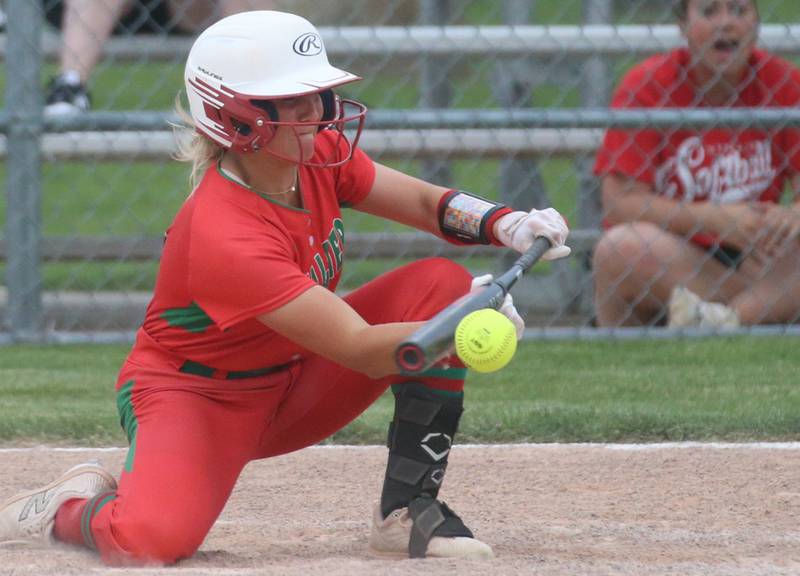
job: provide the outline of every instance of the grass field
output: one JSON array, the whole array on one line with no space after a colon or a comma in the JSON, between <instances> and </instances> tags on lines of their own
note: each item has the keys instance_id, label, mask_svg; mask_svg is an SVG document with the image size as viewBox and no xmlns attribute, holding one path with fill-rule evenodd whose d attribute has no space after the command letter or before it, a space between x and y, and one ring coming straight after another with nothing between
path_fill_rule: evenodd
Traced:
<instances>
[{"instance_id":1,"label":"grass field","mask_svg":"<svg viewBox=\"0 0 800 576\"><path fill-rule=\"evenodd\" d=\"M800 356L796 337L754 338L750 337L657 341L551 342L523 342L513 362L505 370L489 375L470 374L466 388L466 411L461 422L460 442L588 442L707 440L800 440ZM0 349L0 442L8 444L39 442L95 445L124 444L115 412L113 382L128 348L117 346L78 346L44 347L19 346ZM333 442L378 444L385 441L386 426L391 417L392 400L387 394L358 419L334 437Z\"/></svg>"}]
</instances>

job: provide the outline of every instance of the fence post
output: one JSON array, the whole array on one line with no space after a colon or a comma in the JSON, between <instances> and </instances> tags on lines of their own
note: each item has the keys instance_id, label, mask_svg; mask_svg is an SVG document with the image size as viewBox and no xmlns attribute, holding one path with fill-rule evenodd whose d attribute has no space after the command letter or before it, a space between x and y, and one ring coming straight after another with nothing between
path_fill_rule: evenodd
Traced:
<instances>
[{"instance_id":1,"label":"fence post","mask_svg":"<svg viewBox=\"0 0 800 576\"><path fill-rule=\"evenodd\" d=\"M591 56L584 62L584 69L581 79L581 97L582 105L588 108L602 108L608 105L612 88L611 81L611 69L607 59L600 56ZM581 178L578 202L578 219L582 227L593 228L600 226L601 210L599 193L596 180L592 172L593 166L593 158L580 158L579 165ZM613 0L585 0L583 17L585 25L600 24L608 24L612 23L614 4Z\"/></svg>"},{"instance_id":2,"label":"fence post","mask_svg":"<svg viewBox=\"0 0 800 576\"><path fill-rule=\"evenodd\" d=\"M542 208L549 205L547 196L536 161L532 156L519 156L501 160L500 164L499 179L500 201L518 210L529 210L533 208ZM530 54L498 59L495 69L497 81L493 83L495 97L502 108L511 109L528 106L536 65L532 63ZM503 0L502 11L504 25L524 25L529 24L534 0ZM506 252L501 259L505 267L512 264L517 255L511 252ZM526 296L521 293L531 288L528 283L521 283L516 290L521 303Z\"/></svg>"},{"instance_id":3,"label":"fence post","mask_svg":"<svg viewBox=\"0 0 800 576\"><path fill-rule=\"evenodd\" d=\"M518 156L501 160L499 182L502 202L519 210L541 209L552 205L534 154ZM530 106L531 95L542 63L532 53L501 59L496 66L497 80L494 84L494 92L499 105L507 110ZM541 310L530 310L539 293L546 292L556 295L551 299L560 310L569 305L573 289L574 277L567 273L567 263L553 263L551 275L546 279L527 277L517 284L514 295L518 308L530 319L541 314ZM503 0L503 22L509 26L529 24L536 5L536 0ZM514 251L506 251L502 257L503 268L510 266L518 256Z\"/></svg>"},{"instance_id":4,"label":"fence post","mask_svg":"<svg viewBox=\"0 0 800 576\"><path fill-rule=\"evenodd\" d=\"M599 229L602 218L602 210L598 180L593 173L594 156L577 158L575 165L579 178L577 205L577 227L584 229ZM581 79L581 102L584 107L593 108L604 107L608 105L612 88L611 69L607 60L600 56L591 56L584 62L584 69ZM614 0L585 0L583 7L583 20L585 25L598 24L609 24L613 21ZM583 311L591 311L593 307L593 283L591 269L591 253L587 253L585 262L580 263L581 275L579 279L579 296L574 303Z\"/></svg>"},{"instance_id":5,"label":"fence post","mask_svg":"<svg viewBox=\"0 0 800 576\"><path fill-rule=\"evenodd\" d=\"M421 57L420 66L419 107L424 108L448 108L451 101L451 84L449 80L449 73L453 63L451 58L426 56ZM450 0L420 0L420 25L442 26L449 23L452 13ZM421 177L426 180L444 186L452 186L452 176L449 161L445 159L429 159L423 160Z\"/></svg>"},{"instance_id":6,"label":"fence post","mask_svg":"<svg viewBox=\"0 0 800 576\"><path fill-rule=\"evenodd\" d=\"M6 273L8 291L7 318L12 337L16 341L35 341L41 339L43 327L40 263L41 201L41 160L40 143L42 131L42 111L40 83L41 57L40 43L41 39L42 16L40 3L29 0L6 0L8 20L6 67L6 108L8 115L6 177L7 208L6 215L6 243L8 251Z\"/></svg>"},{"instance_id":7,"label":"fence post","mask_svg":"<svg viewBox=\"0 0 800 576\"><path fill-rule=\"evenodd\" d=\"M550 205L538 167L533 157L503 159L500 169L500 181L501 199L509 205L521 210L528 210L532 208L543 208ZM531 64L531 54L517 57L500 59L496 67L498 81L494 83L495 97L501 107L510 109L528 106L535 73L535 65ZM529 24L534 0L503 0L503 20L508 26Z\"/></svg>"}]
</instances>

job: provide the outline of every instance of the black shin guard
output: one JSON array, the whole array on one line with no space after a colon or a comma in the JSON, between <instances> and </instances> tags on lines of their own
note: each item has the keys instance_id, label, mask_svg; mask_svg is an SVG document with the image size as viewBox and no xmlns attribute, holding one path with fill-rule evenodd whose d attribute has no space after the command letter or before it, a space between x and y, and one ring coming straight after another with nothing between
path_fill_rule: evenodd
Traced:
<instances>
[{"instance_id":1,"label":"black shin guard","mask_svg":"<svg viewBox=\"0 0 800 576\"><path fill-rule=\"evenodd\" d=\"M417 382L409 382L393 387L395 398L394 418L390 426L388 440L389 454L381 501L382 514L385 518L392 510L405 507L416 497L426 494L435 500L445 474L449 452L463 408L463 398L461 394L454 395L432 390Z\"/></svg>"},{"instance_id":2,"label":"black shin guard","mask_svg":"<svg viewBox=\"0 0 800 576\"><path fill-rule=\"evenodd\" d=\"M463 394L453 395L432 390L419 383L410 382L394 387L395 411L388 438L389 455L381 500L381 512L385 518L395 509L407 507L414 522L409 543L409 557L425 557L428 544L432 536L453 537L473 537L472 533L446 505L436 499L446 471L448 456L463 408Z\"/></svg>"}]
</instances>

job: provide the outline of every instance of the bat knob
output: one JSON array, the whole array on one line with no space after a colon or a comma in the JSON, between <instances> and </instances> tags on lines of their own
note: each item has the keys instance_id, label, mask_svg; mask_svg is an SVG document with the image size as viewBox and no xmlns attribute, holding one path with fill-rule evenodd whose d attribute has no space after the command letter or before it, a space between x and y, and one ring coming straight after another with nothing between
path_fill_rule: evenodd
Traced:
<instances>
[{"instance_id":1,"label":"bat knob","mask_svg":"<svg viewBox=\"0 0 800 576\"><path fill-rule=\"evenodd\" d=\"M424 367L425 363L425 355L416 344L406 343L400 345L396 351L396 362L402 371L412 373L421 371Z\"/></svg>"}]
</instances>

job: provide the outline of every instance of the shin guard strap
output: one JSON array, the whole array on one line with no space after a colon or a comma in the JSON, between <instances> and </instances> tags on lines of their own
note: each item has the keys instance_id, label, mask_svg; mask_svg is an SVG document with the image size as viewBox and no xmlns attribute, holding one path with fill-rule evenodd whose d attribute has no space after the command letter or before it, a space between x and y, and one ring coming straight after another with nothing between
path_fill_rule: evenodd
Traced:
<instances>
[{"instance_id":1,"label":"shin guard strap","mask_svg":"<svg viewBox=\"0 0 800 576\"><path fill-rule=\"evenodd\" d=\"M410 501L408 509L413 522L409 540L409 558L425 558L428 545L434 534L435 530L445 522L445 517L439 505L438 501L431 498L423 496Z\"/></svg>"},{"instance_id":2,"label":"shin guard strap","mask_svg":"<svg viewBox=\"0 0 800 576\"><path fill-rule=\"evenodd\" d=\"M447 463L440 465L431 465L397 455L390 455L388 466L387 474L389 478L401 482L410 486L420 486L422 490L426 491L437 490L443 481L446 470Z\"/></svg>"},{"instance_id":3,"label":"shin guard strap","mask_svg":"<svg viewBox=\"0 0 800 576\"><path fill-rule=\"evenodd\" d=\"M432 537L455 538L474 538L473 533L463 522L446 504L431 497L426 493L409 502L408 511L413 523L409 539L409 558L422 558L426 556L428 545Z\"/></svg>"}]
</instances>

